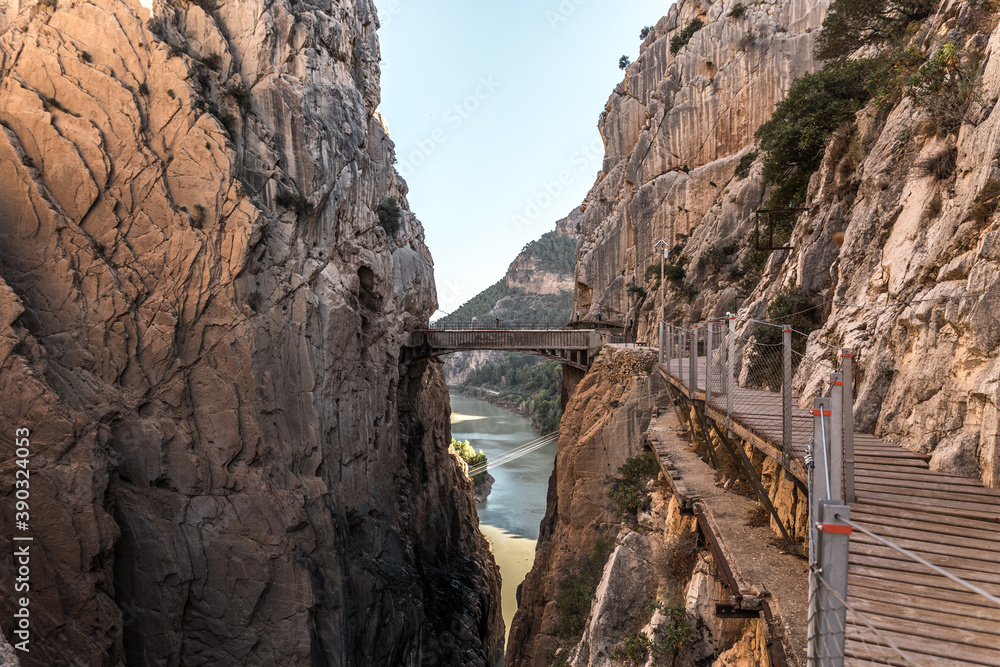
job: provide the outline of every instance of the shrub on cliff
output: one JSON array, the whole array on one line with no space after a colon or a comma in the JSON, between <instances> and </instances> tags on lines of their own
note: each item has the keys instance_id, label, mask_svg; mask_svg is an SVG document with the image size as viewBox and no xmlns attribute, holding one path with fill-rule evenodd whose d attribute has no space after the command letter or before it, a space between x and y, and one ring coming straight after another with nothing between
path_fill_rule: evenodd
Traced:
<instances>
[{"instance_id":1,"label":"shrub on cliff","mask_svg":"<svg viewBox=\"0 0 1000 667\"><path fill-rule=\"evenodd\" d=\"M622 55L619 61L619 68L624 69L630 65L631 61L627 55Z\"/></svg>"},{"instance_id":2,"label":"shrub on cliff","mask_svg":"<svg viewBox=\"0 0 1000 667\"><path fill-rule=\"evenodd\" d=\"M816 44L816 56L824 60L844 57L864 46L884 43L901 37L910 23L928 17L938 0L835 0L831 5Z\"/></svg>"},{"instance_id":3,"label":"shrub on cliff","mask_svg":"<svg viewBox=\"0 0 1000 667\"><path fill-rule=\"evenodd\" d=\"M401 208L396 198L391 196L384 200L379 209L378 215L380 224L389 236L394 236L400 230L402 213Z\"/></svg>"},{"instance_id":4,"label":"shrub on cliff","mask_svg":"<svg viewBox=\"0 0 1000 667\"><path fill-rule=\"evenodd\" d=\"M763 174L766 185L777 185L765 208L793 208L804 202L809 180L812 174L820 166L825 150L827 140L833 131L845 124L853 122L857 113L870 99L871 93L866 82L877 66L873 60L863 59L852 61L839 61L829 64L820 71L795 79L786 98L780 102L771 118L759 128L756 134L761 151L764 155Z\"/></svg>"},{"instance_id":5,"label":"shrub on cliff","mask_svg":"<svg viewBox=\"0 0 1000 667\"><path fill-rule=\"evenodd\" d=\"M646 452L637 456L629 458L619 467L618 472L622 477L614 481L609 492L609 498L616 513L623 518L634 518L639 510L643 510L648 507L649 499L646 489L647 483L659 474L659 465L655 454L651 452Z\"/></svg>"},{"instance_id":6,"label":"shrub on cliff","mask_svg":"<svg viewBox=\"0 0 1000 667\"><path fill-rule=\"evenodd\" d=\"M692 38L704 25L703 21L699 18L695 18L679 33L672 38L670 44L670 53L675 55L685 46L689 43Z\"/></svg>"},{"instance_id":7,"label":"shrub on cliff","mask_svg":"<svg viewBox=\"0 0 1000 667\"><path fill-rule=\"evenodd\" d=\"M581 559L572 572L566 573L560 582L559 590L556 596L556 608L560 618L559 635L565 639L575 639L581 635L590 611L597 587L602 577L605 565L614 547L610 541L602 538L596 540L594 548L590 555Z\"/></svg>"}]
</instances>

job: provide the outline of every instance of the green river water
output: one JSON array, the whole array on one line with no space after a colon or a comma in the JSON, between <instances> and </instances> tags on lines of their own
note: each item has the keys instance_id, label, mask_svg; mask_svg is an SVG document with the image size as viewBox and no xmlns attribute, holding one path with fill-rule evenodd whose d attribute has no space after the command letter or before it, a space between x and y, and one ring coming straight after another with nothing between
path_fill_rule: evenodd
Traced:
<instances>
[{"instance_id":1,"label":"green river water","mask_svg":"<svg viewBox=\"0 0 1000 667\"><path fill-rule=\"evenodd\" d=\"M540 522L544 515L548 482L553 469L557 446L553 443L497 468L490 467L489 471L496 481L488 498L477 506L481 529L491 543L502 577L502 598L503 616L508 632L516 607L516 589L532 566ZM495 406L467 397L453 395L451 399L453 436L460 440L468 440L477 451L482 449L491 462L507 451L537 439L539 435L532 430L530 421Z\"/></svg>"}]
</instances>

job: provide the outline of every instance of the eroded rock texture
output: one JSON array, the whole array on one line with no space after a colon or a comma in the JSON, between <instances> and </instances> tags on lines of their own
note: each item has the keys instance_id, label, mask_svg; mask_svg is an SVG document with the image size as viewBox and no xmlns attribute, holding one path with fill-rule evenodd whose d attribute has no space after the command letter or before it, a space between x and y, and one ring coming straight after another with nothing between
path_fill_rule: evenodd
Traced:
<instances>
[{"instance_id":1,"label":"eroded rock texture","mask_svg":"<svg viewBox=\"0 0 1000 667\"><path fill-rule=\"evenodd\" d=\"M489 664L502 639L498 572L477 524L468 482L448 450L448 399L438 365L400 367L399 342L437 308L431 261L419 224L405 206L406 186L393 170L393 145L379 117L377 20L371 0L335 0L324 3L157 3L65 1L0 5L0 377L4 499L12 492L12 428L32 429L33 639L25 665L346 665ZM386 233L377 212L388 195L405 203L399 230ZM12 578L6 570L0 580L0 618L9 638ZM5 499L0 537L9 548L14 509Z\"/></svg>"},{"instance_id":2,"label":"eroded rock texture","mask_svg":"<svg viewBox=\"0 0 1000 667\"><path fill-rule=\"evenodd\" d=\"M640 340L653 341L660 314L682 323L735 311L754 318L766 318L768 305L782 290L799 289L814 296L825 324L816 335L832 345L854 347L857 376L856 424L859 428L931 454L933 468L978 477L991 486L1000 486L1000 320L1000 260L996 216L1000 169L997 165L1000 82L996 17L978 3L949 0L908 32L909 45L932 57L945 43L983 62L981 91L955 127L944 127L926 107L915 106L905 96L893 108L868 107L855 125L834 135L790 242L794 249L771 254L760 280L748 285L740 279L753 246L754 211L766 202L759 161L737 175L739 160L754 148L754 131L766 120L795 77L820 68L811 52L828 3L776 0L759 2L684 0L656 25L607 107L600 126L607 148L604 170L585 202L575 299L578 306L622 323L634 316ZM645 269L661 261L652 244L662 237L680 246L674 261L686 257L686 275L680 285L649 279ZM815 364L802 364L795 382L805 403L818 394L828 371ZM669 41L697 17L706 23L675 56L669 56ZM826 349L817 342L806 353L820 358ZM629 287L631 282L649 292L648 299Z\"/></svg>"},{"instance_id":3,"label":"eroded rock texture","mask_svg":"<svg viewBox=\"0 0 1000 667\"><path fill-rule=\"evenodd\" d=\"M674 4L647 36L638 59L627 68L624 80L610 97L599 125L606 147L603 169L584 204L577 272L576 304L592 321L600 311L605 318L621 322L652 309L652 301L641 303L626 289L629 284L645 285L647 266L660 263L653 244L665 238L671 246L700 226L727 189L742 155L750 151L756 129L768 119L794 79L819 67L812 54L816 30L822 23L828 1L768 0L756 3L690 0ZM714 238L721 246L744 233L743 222L761 204L762 190L755 180L753 186L731 193L732 206L725 213L723 238ZM676 54L670 54L671 42L696 19L705 23ZM730 15L737 6L745 6L742 16Z\"/></svg>"}]
</instances>

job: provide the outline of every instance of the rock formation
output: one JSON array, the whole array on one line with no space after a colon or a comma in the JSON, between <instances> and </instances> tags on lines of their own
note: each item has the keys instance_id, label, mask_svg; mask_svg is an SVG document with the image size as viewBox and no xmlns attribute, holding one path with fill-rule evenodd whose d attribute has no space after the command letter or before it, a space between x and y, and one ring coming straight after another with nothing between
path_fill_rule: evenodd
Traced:
<instances>
[{"instance_id":1,"label":"rock formation","mask_svg":"<svg viewBox=\"0 0 1000 667\"><path fill-rule=\"evenodd\" d=\"M420 225L406 207L406 185L393 170L393 145L379 115L378 21L371 0L336 0L320 5L283 2L198 3L48 0L0 4L0 386L3 392L2 542L9 553L13 524L13 428L31 429L32 641L24 665L322 664L341 665L491 664L503 638L497 568L479 531L468 481L449 451L448 397L438 363L400 367L399 343L437 308L432 265ZM10 638L12 572L6 560L0 582L0 625ZM382 203L391 195L404 205L399 219L378 220Z\"/></svg>"},{"instance_id":2,"label":"rock formation","mask_svg":"<svg viewBox=\"0 0 1000 667\"><path fill-rule=\"evenodd\" d=\"M930 57L949 43L983 68L975 103L953 128L943 127L929 110L906 98L888 107L872 104L860 113L856 124L834 135L792 236L792 250L772 253L758 282L741 285L738 274L752 252L753 212L767 201L759 161L752 164L755 132L796 77L819 68L812 49L828 2L769 0L760 3L681 1L649 32L639 56L609 101L600 127L607 149L603 172L584 203L575 307L622 322L636 316L640 340L652 340L661 312L676 321L694 321L732 311L762 319L777 294L794 287L814 295L824 323L817 336L833 345L854 348L857 373L856 425L862 429L932 455L933 468L974 476L995 487L1000 483L1000 367L997 362L1000 326L996 317L1000 286L996 215L1000 178L996 163L1000 84L996 15L979 3L946 0L907 34L908 45ZM685 262L686 275L679 285L649 278L645 270L661 260L652 245L666 238ZM815 395L826 371L804 364L795 381L805 399ZM696 17L705 23L673 57L668 46Z\"/></svg>"}]
</instances>

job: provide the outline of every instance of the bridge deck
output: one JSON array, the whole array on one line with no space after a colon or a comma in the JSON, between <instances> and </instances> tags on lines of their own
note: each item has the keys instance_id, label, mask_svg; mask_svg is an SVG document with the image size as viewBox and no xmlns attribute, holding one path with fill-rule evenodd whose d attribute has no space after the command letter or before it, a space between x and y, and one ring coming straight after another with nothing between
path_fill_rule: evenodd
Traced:
<instances>
[{"instance_id":1,"label":"bridge deck","mask_svg":"<svg viewBox=\"0 0 1000 667\"><path fill-rule=\"evenodd\" d=\"M902 657L852 612L847 615L847 664L866 667L870 665L919 666L1000 665L1000 607L869 537L857 531L851 538L847 602L906 655ZM878 535L994 595L1000 594L1000 490L986 489L978 480L932 471L923 455L866 434L855 434L857 503L851 505L852 520ZM781 461L781 396L774 392L740 389L748 400L733 402L742 408L734 411L730 428L776 460ZM793 474L805 474L804 456L812 435L812 418L805 409L793 414ZM690 378L678 376L676 361L669 369L661 364L660 371L669 382L687 392ZM721 424L725 422L725 404L715 397L706 406L707 414ZM697 400L705 401L705 359L700 359ZM682 374L688 373L685 359Z\"/></svg>"},{"instance_id":2,"label":"bridge deck","mask_svg":"<svg viewBox=\"0 0 1000 667\"><path fill-rule=\"evenodd\" d=\"M590 355L602 346L602 333L595 330L561 329L519 329L498 328L494 329L427 329L413 332L408 348L414 352L414 358L419 359L452 352L479 350L494 350L530 353L554 359L584 370L588 368ZM605 331L604 336L612 335Z\"/></svg>"}]
</instances>

